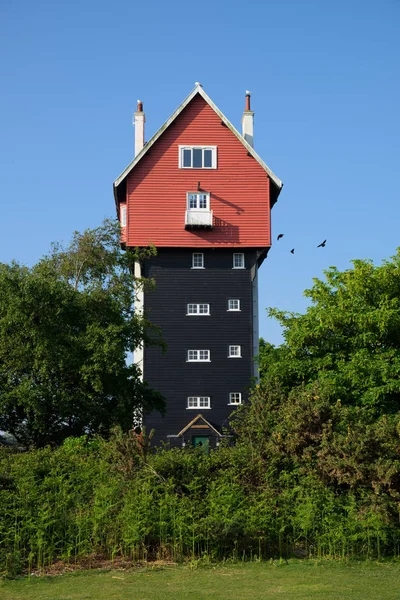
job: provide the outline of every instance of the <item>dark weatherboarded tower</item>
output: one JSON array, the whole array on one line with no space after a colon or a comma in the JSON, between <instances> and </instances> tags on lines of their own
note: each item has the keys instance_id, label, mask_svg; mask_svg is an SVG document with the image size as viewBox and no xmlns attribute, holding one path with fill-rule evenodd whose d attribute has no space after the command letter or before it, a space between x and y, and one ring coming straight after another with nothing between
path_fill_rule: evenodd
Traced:
<instances>
[{"instance_id":1,"label":"dark weatherboarded tower","mask_svg":"<svg viewBox=\"0 0 400 600\"><path fill-rule=\"evenodd\" d=\"M250 108L250 93L246 93L246 104L242 119L242 136L232 125L204 91L199 83L167 121L148 142L144 144L144 121L143 104L139 101L135 118L135 158L113 184L118 214L123 228L122 241L128 247L156 245L158 255L136 268L136 274L156 279L156 290L138 294L137 309L144 309L150 320L161 327L167 347L166 354L156 347L148 347L135 353L135 360L141 364L144 379L166 397L167 411L165 416L154 413L145 417L147 429L156 428L155 442L169 441L172 446L196 445L217 446L232 409L246 401L251 378L256 375L253 358L258 352L257 272L270 247L270 213L283 185L253 149L253 113Z\"/></svg>"}]
</instances>

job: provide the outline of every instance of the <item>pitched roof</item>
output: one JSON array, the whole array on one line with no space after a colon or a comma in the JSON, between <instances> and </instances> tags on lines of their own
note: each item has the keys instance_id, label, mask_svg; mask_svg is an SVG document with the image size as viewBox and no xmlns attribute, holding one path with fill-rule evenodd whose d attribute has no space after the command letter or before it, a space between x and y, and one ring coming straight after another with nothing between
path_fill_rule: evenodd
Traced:
<instances>
[{"instance_id":1,"label":"pitched roof","mask_svg":"<svg viewBox=\"0 0 400 600\"><path fill-rule=\"evenodd\" d=\"M205 424L219 436L221 437L221 433L216 430L201 414L198 414L193 420L180 431L177 435L180 436L182 435L196 423L197 421L201 419L204 423Z\"/></svg>"},{"instance_id":2,"label":"pitched roof","mask_svg":"<svg viewBox=\"0 0 400 600\"><path fill-rule=\"evenodd\" d=\"M114 194L116 202L118 201L117 194L117 188L125 179L136 165L145 155L163 133L173 122L198 93L217 114L224 123L244 146L248 152L260 165L267 173L277 188L277 197L284 183L276 176L245 139L230 122L214 103L204 90L198 83L192 91L163 125L159 129L136 156L115 181L113 185L114 189Z\"/></svg>"}]
</instances>

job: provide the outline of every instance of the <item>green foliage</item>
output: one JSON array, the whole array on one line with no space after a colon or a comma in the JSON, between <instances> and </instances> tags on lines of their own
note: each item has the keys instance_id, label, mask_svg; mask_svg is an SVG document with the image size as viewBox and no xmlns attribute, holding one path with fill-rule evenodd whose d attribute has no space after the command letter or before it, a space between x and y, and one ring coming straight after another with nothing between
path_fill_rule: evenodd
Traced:
<instances>
[{"instance_id":1,"label":"green foliage","mask_svg":"<svg viewBox=\"0 0 400 600\"><path fill-rule=\"evenodd\" d=\"M400 554L400 413L397 409L398 317L398 257L379 268L358 260L350 273L328 272L326 284L317 281L310 293L314 303L303 316L280 316L286 325L286 344L278 349L262 341L260 356L263 379L252 390L250 402L238 408L230 422L237 438L235 447L223 446L207 455L196 449L148 451L151 435L134 433L123 425L113 429L109 438L93 437L67 438L61 446L22 453L0 447L0 569L11 574L24 568L41 567L59 558L71 561L88 554L101 553L113 559L117 554L138 560L154 558L197 561L278 558L293 555L304 557L377 557ZM76 282L69 265L67 274L50 278L55 293L65 288L72 298L103 295L108 280L98 279L97 285ZM50 259L38 268L45 283L54 265ZM31 281L19 266L15 272L29 290ZM48 340L40 327L34 330L36 340L44 338L43 349ZM16 365L18 354L22 349L8 347ZM43 364L50 364L50 350L43 352ZM54 336L69 339L62 326ZM4 322L10 324L14 313L10 309ZM53 351L61 355L57 338ZM103 351L112 353L113 343Z\"/></svg>"},{"instance_id":2,"label":"green foliage","mask_svg":"<svg viewBox=\"0 0 400 600\"><path fill-rule=\"evenodd\" d=\"M316 395L310 398L306 389L299 395L294 394L279 407L271 389L266 402L266 390L261 387L255 392L255 401L241 412L238 445L213 451L207 456L196 449L162 450L155 454L146 452L148 439L116 429L108 441L101 438L69 438L57 449L46 448L19 454L4 448L0 454L0 500L2 508L0 523L0 569L11 574L26 568L41 568L58 559L75 561L84 556L99 553L111 559L117 555L137 560L155 559L190 560L262 558L289 556L343 557L358 556L367 558L398 553L400 548L399 503L399 418L391 417L368 423L357 422L349 409ZM249 437L250 430L260 425L260 406L269 417L262 420L265 431Z\"/></svg>"},{"instance_id":3,"label":"green foliage","mask_svg":"<svg viewBox=\"0 0 400 600\"><path fill-rule=\"evenodd\" d=\"M354 260L352 269L342 272L333 267L325 272L325 281L315 279L313 287L304 293L311 301L311 305L303 315L287 313L273 308L268 312L283 325L285 344L276 350L267 345L261 347L260 360L263 378L269 380L277 379L286 392L303 383L309 384L318 381L344 404L363 407L378 414L385 412L397 412L400 407L400 248L393 258L376 267L368 260Z\"/></svg>"},{"instance_id":4,"label":"green foliage","mask_svg":"<svg viewBox=\"0 0 400 600\"><path fill-rule=\"evenodd\" d=\"M135 282L131 272L134 258L145 258L138 253L121 252L118 225L106 220L100 228L74 234L71 244L66 249L56 244L49 255L30 268L16 264L0 264L0 428L13 434L22 445L44 446L49 443L60 444L67 436L98 433L106 435L114 424L119 424L127 431L131 425L133 410L140 405L146 410L163 407L161 398L141 382L135 365L127 365L126 356L145 340L149 344L149 323L142 317L134 313L135 286L144 285L141 281Z\"/></svg>"}]
</instances>

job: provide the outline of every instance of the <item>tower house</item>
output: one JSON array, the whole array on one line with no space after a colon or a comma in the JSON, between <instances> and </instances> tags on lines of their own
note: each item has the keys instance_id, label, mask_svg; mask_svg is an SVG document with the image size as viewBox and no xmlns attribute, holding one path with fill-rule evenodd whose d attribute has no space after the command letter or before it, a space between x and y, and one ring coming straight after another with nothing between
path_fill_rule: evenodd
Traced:
<instances>
[{"instance_id":1,"label":"tower house","mask_svg":"<svg viewBox=\"0 0 400 600\"><path fill-rule=\"evenodd\" d=\"M250 93L246 92L241 135L206 94L200 83L195 88L148 142L144 142L145 115L140 100L134 117L135 131L135 157L114 183L114 193L118 215L122 226L122 240L126 247L143 247L154 244L158 255L136 266L135 274L155 279L155 289L137 294L137 309L144 310L149 319L161 328L167 347L164 353L157 347L147 347L135 353L135 361L141 366L144 380L166 398L166 414L153 413L145 417L146 428L156 430L155 442L169 441L172 446L199 445L218 445L233 409L247 400L250 382L257 374L254 358L258 353L258 271L271 246L270 211L284 185L253 149L253 113L250 106Z\"/></svg>"}]
</instances>

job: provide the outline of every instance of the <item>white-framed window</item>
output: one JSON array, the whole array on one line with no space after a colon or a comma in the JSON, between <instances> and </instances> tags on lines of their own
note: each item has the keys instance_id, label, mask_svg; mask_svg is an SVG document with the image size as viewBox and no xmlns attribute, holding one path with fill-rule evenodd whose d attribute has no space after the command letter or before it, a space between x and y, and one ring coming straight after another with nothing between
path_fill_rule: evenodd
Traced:
<instances>
[{"instance_id":1,"label":"white-framed window","mask_svg":"<svg viewBox=\"0 0 400 600\"><path fill-rule=\"evenodd\" d=\"M209 409L211 408L210 403L210 397L202 396L191 396L187 398L187 408L190 409L196 409L198 408Z\"/></svg>"},{"instance_id":2,"label":"white-framed window","mask_svg":"<svg viewBox=\"0 0 400 600\"><path fill-rule=\"evenodd\" d=\"M126 227L127 208L126 205L122 205L120 209L120 221L121 227Z\"/></svg>"},{"instance_id":3,"label":"white-framed window","mask_svg":"<svg viewBox=\"0 0 400 600\"><path fill-rule=\"evenodd\" d=\"M237 269L238 268L245 268L244 253L234 253L233 256L233 268Z\"/></svg>"},{"instance_id":4,"label":"white-framed window","mask_svg":"<svg viewBox=\"0 0 400 600\"><path fill-rule=\"evenodd\" d=\"M240 358L241 356L241 346L239 345L229 345L228 357Z\"/></svg>"},{"instance_id":5,"label":"white-framed window","mask_svg":"<svg viewBox=\"0 0 400 600\"><path fill-rule=\"evenodd\" d=\"M210 194L201 192L187 192L187 210L201 210L210 211Z\"/></svg>"},{"instance_id":6,"label":"white-framed window","mask_svg":"<svg viewBox=\"0 0 400 600\"><path fill-rule=\"evenodd\" d=\"M208 304L187 304L187 315L210 315L210 305Z\"/></svg>"},{"instance_id":7,"label":"white-framed window","mask_svg":"<svg viewBox=\"0 0 400 600\"><path fill-rule=\"evenodd\" d=\"M210 362L210 350L200 350L194 349L196 350L188 350L187 353L187 361L190 362Z\"/></svg>"},{"instance_id":8,"label":"white-framed window","mask_svg":"<svg viewBox=\"0 0 400 600\"><path fill-rule=\"evenodd\" d=\"M239 311L241 310L240 305L240 300L238 299L229 299L228 302L228 311Z\"/></svg>"},{"instance_id":9,"label":"white-framed window","mask_svg":"<svg viewBox=\"0 0 400 600\"><path fill-rule=\"evenodd\" d=\"M193 253L192 256L192 268L204 268L204 254L202 253Z\"/></svg>"},{"instance_id":10,"label":"white-framed window","mask_svg":"<svg viewBox=\"0 0 400 600\"><path fill-rule=\"evenodd\" d=\"M238 405L242 403L242 396L240 392L230 392L229 395L229 404L234 405Z\"/></svg>"},{"instance_id":11,"label":"white-framed window","mask_svg":"<svg viewBox=\"0 0 400 600\"><path fill-rule=\"evenodd\" d=\"M202 169L217 169L217 146L179 146L179 168Z\"/></svg>"}]
</instances>

